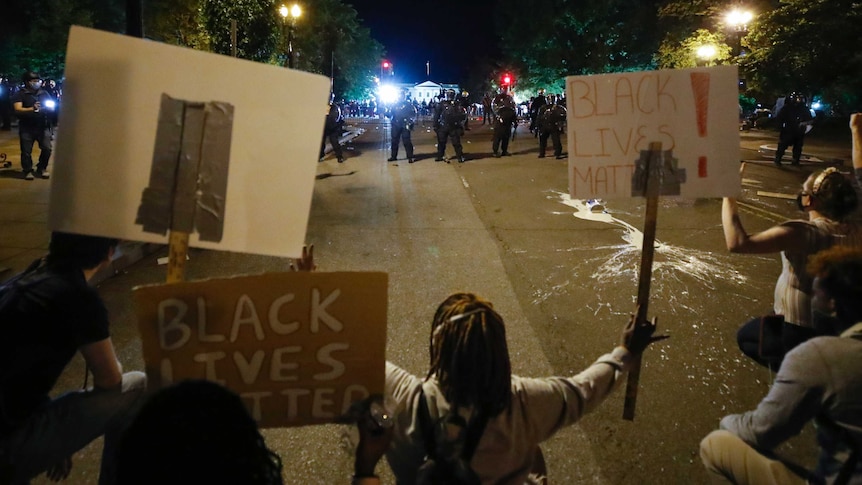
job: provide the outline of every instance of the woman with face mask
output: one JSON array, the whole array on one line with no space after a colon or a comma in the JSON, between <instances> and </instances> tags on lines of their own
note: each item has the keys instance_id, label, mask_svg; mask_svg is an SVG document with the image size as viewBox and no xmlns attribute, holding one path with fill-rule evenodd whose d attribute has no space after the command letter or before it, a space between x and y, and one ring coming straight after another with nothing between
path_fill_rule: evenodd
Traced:
<instances>
[{"instance_id":1,"label":"woman with face mask","mask_svg":"<svg viewBox=\"0 0 862 485\"><path fill-rule=\"evenodd\" d=\"M798 207L808 217L787 221L758 233L749 235L742 226L735 198L723 199L722 222L727 247L731 252L756 254L781 253L782 271L775 288L773 315L754 318L740 328L737 335L739 347L746 355L764 365L777 370L785 353L800 343L820 334L811 313L812 278L805 270L809 257L822 250L838 245L862 248L862 226L846 219L857 208L857 195L850 180L833 167L809 175L797 196Z\"/></svg>"}]
</instances>

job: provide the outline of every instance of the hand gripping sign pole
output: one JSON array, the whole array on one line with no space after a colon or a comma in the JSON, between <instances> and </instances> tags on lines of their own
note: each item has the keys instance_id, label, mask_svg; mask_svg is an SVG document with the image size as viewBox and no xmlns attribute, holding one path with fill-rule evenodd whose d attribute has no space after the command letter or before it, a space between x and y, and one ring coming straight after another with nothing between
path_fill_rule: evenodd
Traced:
<instances>
[{"instance_id":1,"label":"hand gripping sign pole","mask_svg":"<svg viewBox=\"0 0 862 485\"><path fill-rule=\"evenodd\" d=\"M642 160L644 162L643 173L646 178L645 183L646 207L642 246L642 257L640 266L638 287L636 324L640 325L647 320L649 298L654 252L658 201L660 180L656 175L657 169L661 167L662 155L661 142L652 142ZM641 355L637 355L629 371L626 385L623 418L627 420L634 420L641 364Z\"/></svg>"}]
</instances>

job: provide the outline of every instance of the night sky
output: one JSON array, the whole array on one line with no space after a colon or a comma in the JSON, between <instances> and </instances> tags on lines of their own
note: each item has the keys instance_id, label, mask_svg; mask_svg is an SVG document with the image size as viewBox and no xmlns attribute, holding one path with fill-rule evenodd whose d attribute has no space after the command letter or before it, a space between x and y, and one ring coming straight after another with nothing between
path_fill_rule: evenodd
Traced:
<instances>
[{"instance_id":1,"label":"night sky","mask_svg":"<svg viewBox=\"0 0 862 485\"><path fill-rule=\"evenodd\" d=\"M423 82L429 78L426 74L426 61L430 61L430 80L443 83L457 83L465 80L467 70L476 59L487 57L493 60L498 56L497 39L493 30L493 0L437 0L430 2L414 2L410 0L343 0L355 8L363 25L371 29L371 36L384 46L388 60L394 64L395 82Z\"/></svg>"}]
</instances>

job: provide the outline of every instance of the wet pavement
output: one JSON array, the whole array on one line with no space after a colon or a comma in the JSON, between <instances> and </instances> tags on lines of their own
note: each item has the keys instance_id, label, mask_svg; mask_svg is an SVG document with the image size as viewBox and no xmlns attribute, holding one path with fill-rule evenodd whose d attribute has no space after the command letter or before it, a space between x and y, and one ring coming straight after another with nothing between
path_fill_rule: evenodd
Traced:
<instances>
[{"instance_id":1,"label":"wet pavement","mask_svg":"<svg viewBox=\"0 0 862 485\"><path fill-rule=\"evenodd\" d=\"M644 220L641 200L607 201L604 215L597 218L566 196L566 160L537 159L537 141L521 126L510 148L513 157L491 158L491 131L474 120L465 137L466 164L433 162L434 141L430 126L420 123L414 133L418 163L408 164L404 159L388 163L388 127L377 120L350 120L366 132L346 146L347 162L339 165L331 155L319 165L307 240L314 244L320 271L387 271L390 276L387 358L420 375L427 367L427 333L434 307L452 291L473 291L490 299L506 320L514 369L518 374L534 376L576 373L617 343L619 331L634 306L640 253L637 242ZM697 455L697 444L725 414L753 408L766 392L772 375L742 359L735 345L735 328L751 315L768 312L780 266L777 255L733 255L724 250L718 199L676 200L661 199L650 311L673 337L645 354L636 420L622 421L622 389L579 424L562 432L544 446L552 483L701 483L708 479ZM825 161L778 169L756 151L762 145L775 142L774 132L742 132L739 160L749 160L743 178L743 223L750 233L797 215L793 201L773 194L794 194L808 173L843 158L849 172L850 144L821 143L810 137L805 150ZM267 442L284 458L286 483L348 483L353 468L345 445L352 433L341 425L266 430ZM0 265L18 269L46 249L47 187L58 180L25 182L10 171L0 173L0 200L3 204L0 235ZM154 262L165 250L160 248L99 285L114 320L114 339L126 369L143 367L130 292L135 285L164 281L164 268ZM187 279L287 270L286 259L192 249ZM100 443L95 443L76 455L71 483L95 483ZM782 449L786 455L811 464L814 450L810 428ZM82 382L83 363L75 361L64 375L57 389L72 389ZM0 148L18 169L17 139L0 133ZM379 466L386 483L393 482L384 465Z\"/></svg>"}]
</instances>

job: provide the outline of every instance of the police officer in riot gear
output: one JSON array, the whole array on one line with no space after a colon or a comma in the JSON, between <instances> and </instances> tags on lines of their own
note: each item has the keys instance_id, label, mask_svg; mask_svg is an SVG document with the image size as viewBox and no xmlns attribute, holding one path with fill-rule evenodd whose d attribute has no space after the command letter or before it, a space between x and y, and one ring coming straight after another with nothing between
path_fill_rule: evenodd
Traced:
<instances>
[{"instance_id":1,"label":"police officer in riot gear","mask_svg":"<svg viewBox=\"0 0 862 485\"><path fill-rule=\"evenodd\" d=\"M797 166L800 162L805 136L813 119L811 112L806 103L806 98L801 93L793 92L786 98L783 106L777 115L778 124L780 129L779 140L774 160L775 166L781 166L781 161L788 146L792 146L792 164Z\"/></svg>"},{"instance_id":2,"label":"police officer in riot gear","mask_svg":"<svg viewBox=\"0 0 862 485\"><path fill-rule=\"evenodd\" d=\"M414 163L414 148L411 139L411 133L416 119L417 111L409 97L408 90L403 90L400 98L396 105L392 108L391 115L391 157L387 160L391 162L397 160L399 147L399 143L403 142L407 157L409 163Z\"/></svg>"},{"instance_id":3,"label":"police officer in riot gear","mask_svg":"<svg viewBox=\"0 0 862 485\"><path fill-rule=\"evenodd\" d=\"M512 134L512 129L517 120L516 106L513 98L508 92L508 86L502 86L499 94L496 95L492 102L492 108L494 116L492 151L495 157L505 156L509 156L508 148L508 144ZM502 147L502 153L498 150Z\"/></svg>"},{"instance_id":4,"label":"police officer in riot gear","mask_svg":"<svg viewBox=\"0 0 862 485\"><path fill-rule=\"evenodd\" d=\"M542 107L548 104L548 101L545 95L545 89L541 88L538 91L537 96L533 98L529 108L530 122L530 132L536 135L538 134L536 121L537 122L538 115Z\"/></svg>"},{"instance_id":5,"label":"police officer in riot gear","mask_svg":"<svg viewBox=\"0 0 862 485\"><path fill-rule=\"evenodd\" d=\"M334 93L331 93L330 98L320 151L319 161L323 162L325 154L325 144L328 139L336 156L338 163L344 163L344 158L342 149L339 143L339 139L342 133L344 117L340 107L335 101Z\"/></svg>"},{"instance_id":6,"label":"police officer in riot gear","mask_svg":"<svg viewBox=\"0 0 862 485\"><path fill-rule=\"evenodd\" d=\"M461 138L464 132L464 123L467 117L466 111L456 99L456 94L454 90L450 89L446 93L446 99L442 100L437 106L435 110L435 123L434 128L437 134L438 141L437 146L437 156L434 161L444 161L444 157L447 140L451 140L452 145L455 151L456 157L460 163L464 163L464 158L462 149Z\"/></svg>"},{"instance_id":7,"label":"police officer in riot gear","mask_svg":"<svg viewBox=\"0 0 862 485\"><path fill-rule=\"evenodd\" d=\"M563 159L560 134L565 131L566 115L566 109L558 103L555 95L550 95L546 104L542 106L537 114L536 124L539 136L539 158L544 158L547 146L549 136L553 143L555 159Z\"/></svg>"}]
</instances>

